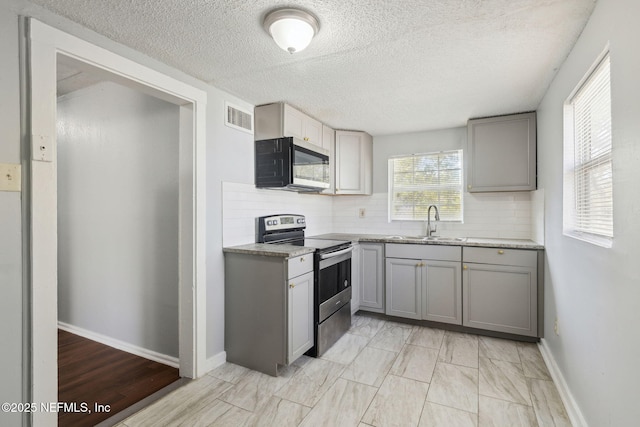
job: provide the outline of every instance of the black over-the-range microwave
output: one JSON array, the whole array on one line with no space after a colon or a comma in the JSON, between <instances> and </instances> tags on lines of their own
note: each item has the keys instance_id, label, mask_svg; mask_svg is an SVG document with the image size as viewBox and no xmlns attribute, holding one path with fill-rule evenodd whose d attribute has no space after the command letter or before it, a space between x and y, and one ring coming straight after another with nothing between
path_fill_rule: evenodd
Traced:
<instances>
[{"instance_id":1,"label":"black over-the-range microwave","mask_svg":"<svg viewBox=\"0 0 640 427\"><path fill-rule=\"evenodd\" d=\"M329 174L329 154L327 150L305 141L292 137L284 137L272 139L255 141L255 185L259 188L267 188L297 191L318 192L330 187Z\"/></svg>"}]
</instances>

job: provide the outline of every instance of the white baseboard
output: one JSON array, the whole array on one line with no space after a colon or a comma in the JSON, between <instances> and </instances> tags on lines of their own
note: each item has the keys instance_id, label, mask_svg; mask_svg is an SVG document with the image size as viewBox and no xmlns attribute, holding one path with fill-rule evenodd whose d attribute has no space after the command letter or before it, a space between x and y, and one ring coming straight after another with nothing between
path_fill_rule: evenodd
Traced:
<instances>
[{"instance_id":1,"label":"white baseboard","mask_svg":"<svg viewBox=\"0 0 640 427\"><path fill-rule=\"evenodd\" d=\"M227 352L223 351L209 358L205 361L205 374L220 366L226 362L226 353Z\"/></svg>"},{"instance_id":2,"label":"white baseboard","mask_svg":"<svg viewBox=\"0 0 640 427\"><path fill-rule=\"evenodd\" d=\"M552 354L545 339L541 339L538 345L539 349L559 393L571 422L574 427L589 427L584 417L567 384L565 379Z\"/></svg>"},{"instance_id":3,"label":"white baseboard","mask_svg":"<svg viewBox=\"0 0 640 427\"><path fill-rule=\"evenodd\" d=\"M58 323L58 327L63 330L83 337L106 345L147 359L170 366L175 368L179 368L179 359L175 357L163 354L136 346L101 334L59 321Z\"/></svg>"}]
</instances>

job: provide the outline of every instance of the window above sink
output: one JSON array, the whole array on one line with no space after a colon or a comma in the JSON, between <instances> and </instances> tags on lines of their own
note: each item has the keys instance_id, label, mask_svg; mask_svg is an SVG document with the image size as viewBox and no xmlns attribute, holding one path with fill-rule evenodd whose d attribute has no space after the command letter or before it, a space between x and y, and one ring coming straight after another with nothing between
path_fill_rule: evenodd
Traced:
<instances>
[{"instance_id":1,"label":"window above sink","mask_svg":"<svg viewBox=\"0 0 640 427\"><path fill-rule=\"evenodd\" d=\"M451 150L438 152L392 157L388 160L389 182L389 195L388 204L390 220L418 220L423 221L427 219L427 213L429 205L436 205L439 210L441 221L461 222L463 218L463 189L462 150Z\"/></svg>"}]
</instances>

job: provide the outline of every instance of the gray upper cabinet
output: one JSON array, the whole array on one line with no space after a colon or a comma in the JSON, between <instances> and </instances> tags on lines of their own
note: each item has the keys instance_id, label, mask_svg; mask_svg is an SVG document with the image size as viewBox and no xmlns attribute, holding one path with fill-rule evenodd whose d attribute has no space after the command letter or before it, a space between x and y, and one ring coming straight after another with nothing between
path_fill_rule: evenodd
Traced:
<instances>
[{"instance_id":1,"label":"gray upper cabinet","mask_svg":"<svg viewBox=\"0 0 640 427\"><path fill-rule=\"evenodd\" d=\"M335 170L335 194L368 195L372 195L372 188L373 176L372 172L373 156L373 148L372 137L365 132L353 131L346 131L338 130L335 134L335 157L336 161Z\"/></svg>"},{"instance_id":2,"label":"gray upper cabinet","mask_svg":"<svg viewBox=\"0 0 640 427\"><path fill-rule=\"evenodd\" d=\"M536 112L526 113L468 120L468 156L466 160L467 168L467 191L472 192L522 191L536 190Z\"/></svg>"},{"instance_id":3,"label":"gray upper cabinet","mask_svg":"<svg viewBox=\"0 0 640 427\"><path fill-rule=\"evenodd\" d=\"M335 193L335 167L336 163L335 158L335 130L331 128L326 125L322 125L322 147L329 152L330 183L330 187L322 191L323 194L331 194L331 195Z\"/></svg>"},{"instance_id":4,"label":"gray upper cabinet","mask_svg":"<svg viewBox=\"0 0 640 427\"><path fill-rule=\"evenodd\" d=\"M284 104L284 132L285 136L293 136L316 145L321 146L323 145L322 134L322 123L299 111L287 104Z\"/></svg>"},{"instance_id":5,"label":"gray upper cabinet","mask_svg":"<svg viewBox=\"0 0 640 427\"><path fill-rule=\"evenodd\" d=\"M358 270L354 269L352 271L359 271L359 308L362 310L381 313L385 313L384 292L384 244L369 244L361 243L359 253L360 262Z\"/></svg>"},{"instance_id":6,"label":"gray upper cabinet","mask_svg":"<svg viewBox=\"0 0 640 427\"><path fill-rule=\"evenodd\" d=\"M463 263L463 308L464 326L533 337L538 336L538 251L531 250L482 248L464 248Z\"/></svg>"},{"instance_id":7,"label":"gray upper cabinet","mask_svg":"<svg viewBox=\"0 0 640 427\"><path fill-rule=\"evenodd\" d=\"M254 112L255 132L254 136L255 140L259 140L286 137L295 137L308 142L319 146L323 146L323 136L322 123L305 114L285 103L274 103L255 107Z\"/></svg>"}]
</instances>

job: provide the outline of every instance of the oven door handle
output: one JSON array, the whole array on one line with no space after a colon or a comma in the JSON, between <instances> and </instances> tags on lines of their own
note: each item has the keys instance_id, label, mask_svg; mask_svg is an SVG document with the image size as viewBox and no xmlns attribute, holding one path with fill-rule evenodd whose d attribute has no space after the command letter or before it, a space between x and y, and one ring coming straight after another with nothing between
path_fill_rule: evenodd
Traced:
<instances>
[{"instance_id":1,"label":"oven door handle","mask_svg":"<svg viewBox=\"0 0 640 427\"><path fill-rule=\"evenodd\" d=\"M320 259L324 260L327 259L342 255L350 252L353 250L353 246L345 249L320 255Z\"/></svg>"}]
</instances>

